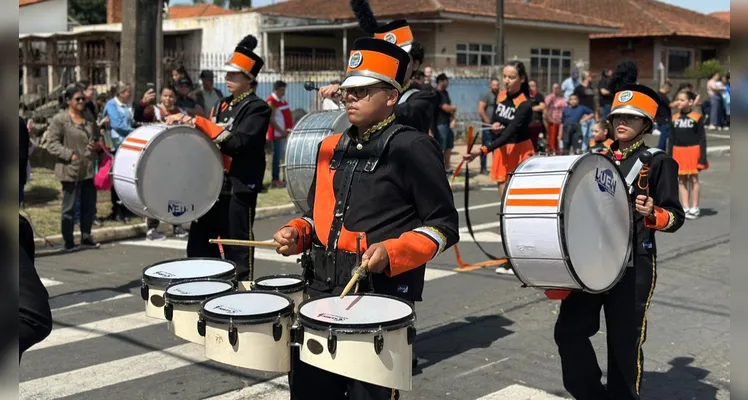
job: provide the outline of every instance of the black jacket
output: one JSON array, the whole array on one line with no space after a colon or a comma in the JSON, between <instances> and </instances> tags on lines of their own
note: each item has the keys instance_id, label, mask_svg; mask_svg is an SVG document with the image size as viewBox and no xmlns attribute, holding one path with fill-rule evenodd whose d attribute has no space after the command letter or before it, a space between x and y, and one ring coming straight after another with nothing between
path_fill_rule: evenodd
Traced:
<instances>
[{"instance_id":1,"label":"black jacket","mask_svg":"<svg viewBox=\"0 0 748 400\"><path fill-rule=\"evenodd\" d=\"M53 324L49 302L49 295L34 267L34 256L35 250L33 232L31 225L24 217L19 214L19 272L18 279L19 295L18 299L19 307L19 359L27 349L45 339L51 332Z\"/></svg>"},{"instance_id":2,"label":"black jacket","mask_svg":"<svg viewBox=\"0 0 748 400\"><path fill-rule=\"evenodd\" d=\"M410 86L419 90L414 93L403 103L399 104L395 107L396 123L408 126L415 128L419 132L428 134L434 119L434 112L438 104L438 98L435 92L421 89L413 85Z\"/></svg>"}]
</instances>

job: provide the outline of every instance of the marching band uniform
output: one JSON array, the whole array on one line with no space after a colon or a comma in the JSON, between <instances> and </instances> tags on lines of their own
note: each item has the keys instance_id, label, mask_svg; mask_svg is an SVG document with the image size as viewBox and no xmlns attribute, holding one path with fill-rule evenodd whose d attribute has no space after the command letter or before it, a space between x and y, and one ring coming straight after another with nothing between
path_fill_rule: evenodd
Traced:
<instances>
[{"instance_id":1,"label":"marching band uniform","mask_svg":"<svg viewBox=\"0 0 748 400\"><path fill-rule=\"evenodd\" d=\"M350 279L356 263L356 238L361 237L361 254L372 244L383 243L389 257L389 264L382 274L371 274L359 282L359 292L394 294L411 301L421 301L426 263L458 241L458 216L447 179L443 173L442 156L435 139L392 121L396 118L392 115L360 136L356 126L352 126L344 132L326 137L319 145L316 172L308 198L310 213L289 222L286 226L295 228L300 237L292 253L297 254L311 247L314 262L313 271L305 271L305 276L314 276L308 290L311 298L329 294L340 294ZM383 40L363 38L355 42L342 88L364 87L383 82L390 84L401 93L410 56L404 50ZM291 399L399 399L398 391L342 377L303 363L295 356L292 360Z\"/></svg>"},{"instance_id":2,"label":"marching band uniform","mask_svg":"<svg viewBox=\"0 0 748 400\"><path fill-rule=\"evenodd\" d=\"M704 119L702 115L693 111L687 114L676 113L673 117L673 123L671 136L673 157L678 164L678 175L692 175L697 174L708 167L706 148L706 136L704 126Z\"/></svg>"},{"instance_id":3,"label":"marching band uniform","mask_svg":"<svg viewBox=\"0 0 748 400\"><path fill-rule=\"evenodd\" d=\"M677 173L678 167L675 161L664 152L655 152L649 166L648 191L641 188L636 181L633 185L632 200L639 195L647 195L654 200L653 214L646 218L635 210L632 254L623 277L608 293L594 294L573 291L563 298L554 334L561 360L565 388L575 399L639 399L643 364L642 346L646 338L647 319L646 314L655 287L656 277L656 252L655 231L676 232L684 223L684 213L678 197ZM609 118L613 118L618 114L632 114L648 119L649 126L643 132L639 141L626 149L619 149L619 141L612 142L610 151L602 152L615 162L625 177L634 167L640 155L648 149L643 143L643 134L651 132L658 105L658 95L652 89L639 85L625 85L616 95ZM589 338L598 333L601 307L605 309L608 356L607 389L600 381L602 374Z\"/></svg>"},{"instance_id":4,"label":"marching band uniform","mask_svg":"<svg viewBox=\"0 0 748 400\"><path fill-rule=\"evenodd\" d=\"M231 95L219 101L211 110L209 118L196 117L195 126L210 137L218 146L223 156L225 173L222 192L217 202L205 216L192 223L187 249L187 257L220 257L218 246L208 243L209 239L220 236L224 238L243 238L254 239L252 227L254 220L258 194L261 190L265 169L265 157L264 150L266 133L270 122L271 108L251 90L237 96ZM236 47L232 57L226 64L227 70L239 72L254 80L264 64L263 60L252 51L257 43L255 37L247 36ZM237 263L237 280L247 280L254 263L254 248L239 246L227 246L226 251L226 258Z\"/></svg>"},{"instance_id":5,"label":"marching band uniform","mask_svg":"<svg viewBox=\"0 0 748 400\"><path fill-rule=\"evenodd\" d=\"M534 147L528 135L529 125L532 118L532 103L528 97L520 91L514 94L509 94L505 91L501 91L497 97L496 108L492 118L492 123L498 122L505 127L502 132L495 136L491 142L481 147L481 152L485 155L496 150L500 153L501 157L493 157L493 161L491 173L491 179L500 183L506 182L507 174L512 172L522 161L534 155Z\"/></svg>"}]
</instances>

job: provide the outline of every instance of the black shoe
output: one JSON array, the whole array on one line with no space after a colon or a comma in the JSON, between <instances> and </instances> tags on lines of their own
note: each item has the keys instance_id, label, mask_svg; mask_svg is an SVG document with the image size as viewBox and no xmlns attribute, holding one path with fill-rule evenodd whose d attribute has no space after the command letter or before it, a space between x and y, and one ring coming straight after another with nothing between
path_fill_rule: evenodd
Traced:
<instances>
[{"instance_id":1,"label":"black shoe","mask_svg":"<svg viewBox=\"0 0 748 400\"><path fill-rule=\"evenodd\" d=\"M65 252L69 253L74 252L80 249L80 248L73 243L65 243L63 249Z\"/></svg>"},{"instance_id":2,"label":"black shoe","mask_svg":"<svg viewBox=\"0 0 748 400\"><path fill-rule=\"evenodd\" d=\"M99 243L95 241L90 237L86 237L81 239L81 243L80 247L83 249L96 249L100 248L100 243Z\"/></svg>"}]
</instances>

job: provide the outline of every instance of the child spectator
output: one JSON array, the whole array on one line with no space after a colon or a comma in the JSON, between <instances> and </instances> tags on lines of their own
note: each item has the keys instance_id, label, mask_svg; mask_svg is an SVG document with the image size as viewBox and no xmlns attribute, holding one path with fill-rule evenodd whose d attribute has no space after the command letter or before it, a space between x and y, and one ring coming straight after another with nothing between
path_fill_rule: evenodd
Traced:
<instances>
[{"instance_id":1,"label":"child spectator","mask_svg":"<svg viewBox=\"0 0 748 400\"><path fill-rule=\"evenodd\" d=\"M698 175L700 171L708 168L708 163L706 157L706 139L703 116L692 109L697 96L692 91L682 91L677 95L679 112L673 116L673 157L679 165L679 184L680 200L686 214L686 219L697 219L700 214L699 204L700 192L700 186Z\"/></svg>"},{"instance_id":2,"label":"child spectator","mask_svg":"<svg viewBox=\"0 0 748 400\"><path fill-rule=\"evenodd\" d=\"M588 150L593 153L598 153L611 147L609 146L613 143L612 134L612 129L610 123L606 120L599 120L593 127L593 136L588 145Z\"/></svg>"}]
</instances>

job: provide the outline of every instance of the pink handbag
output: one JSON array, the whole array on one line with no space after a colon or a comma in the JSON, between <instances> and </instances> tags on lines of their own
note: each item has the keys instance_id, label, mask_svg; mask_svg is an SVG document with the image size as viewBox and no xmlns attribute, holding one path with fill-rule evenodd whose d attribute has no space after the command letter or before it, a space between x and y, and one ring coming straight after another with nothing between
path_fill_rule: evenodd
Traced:
<instances>
[{"instance_id":1,"label":"pink handbag","mask_svg":"<svg viewBox=\"0 0 748 400\"><path fill-rule=\"evenodd\" d=\"M104 152L103 160L100 162L98 171L94 178L94 184L97 190L107 191L111 189L113 185L113 179L110 174L113 158L108 150L105 145L101 144L101 148L105 151Z\"/></svg>"}]
</instances>

